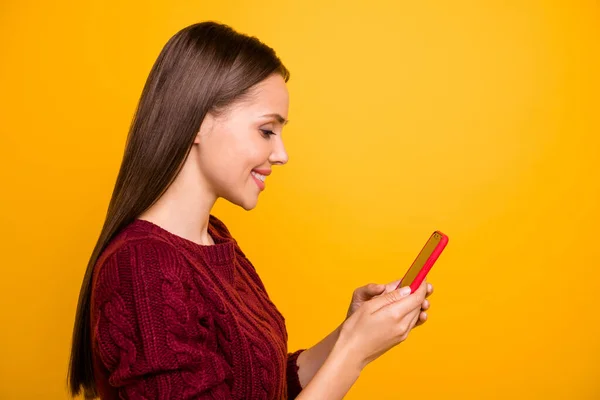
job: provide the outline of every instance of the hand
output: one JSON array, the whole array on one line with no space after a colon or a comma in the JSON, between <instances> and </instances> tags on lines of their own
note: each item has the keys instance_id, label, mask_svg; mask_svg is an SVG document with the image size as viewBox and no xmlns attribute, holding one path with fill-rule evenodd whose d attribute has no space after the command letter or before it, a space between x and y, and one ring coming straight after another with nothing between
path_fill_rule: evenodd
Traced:
<instances>
[{"instance_id":1,"label":"hand","mask_svg":"<svg viewBox=\"0 0 600 400\"><path fill-rule=\"evenodd\" d=\"M386 284L377 284L373 283L357 288L353 293L351 301L347 313L346 319L347 319L358 310L361 305L365 302L382 295L394 291L400 282L400 279ZM433 285L427 282L427 288L426 297L421 306L421 311L416 326L422 325L427 319L427 315L426 311L430 308L430 303L427 299L433 292Z\"/></svg>"},{"instance_id":2,"label":"hand","mask_svg":"<svg viewBox=\"0 0 600 400\"><path fill-rule=\"evenodd\" d=\"M415 292L410 295L410 288L406 287L388 292L374 297L370 300L366 301L343 323L336 346L338 350L352 355L357 366L361 369L387 351L406 339L419 320L422 305L427 294L427 285L424 281Z\"/></svg>"}]
</instances>

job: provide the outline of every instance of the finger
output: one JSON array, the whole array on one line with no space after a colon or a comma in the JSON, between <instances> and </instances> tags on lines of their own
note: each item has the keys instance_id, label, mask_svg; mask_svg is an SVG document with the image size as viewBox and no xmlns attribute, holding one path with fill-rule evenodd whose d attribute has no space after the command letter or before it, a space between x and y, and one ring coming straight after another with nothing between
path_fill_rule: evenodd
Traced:
<instances>
[{"instance_id":1,"label":"finger","mask_svg":"<svg viewBox=\"0 0 600 400\"><path fill-rule=\"evenodd\" d=\"M414 327L420 320L421 312L423 312L419 310L416 314L412 322L411 326L414 328Z\"/></svg>"},{"instance_id":2,"label":"finger","mask_svg":"<svg viewBox=\"0 0 600 400\"><path fill-rule=\"evenodd\" d=\"M413 294L421 298L421 301L423 301L426 297L427 284L426 281L423 281L415 291Z\"/></svg>"},{"instance_id":3,"label":"finger","mask_svg":"<svg viewBox=\"0 0 600 400\"><path fill-rule=\"evenodd\" d=\"M392 291L371 299L366 303L371 312L373 313L386 306L392 304L396 303L405 298L410 296L411 291L410 287L406 286Z\"/></svg>"},{"instance_id":4,"label":"finger","mask_svg":"<svg viewBox=\"0 0 600 400\"><path fill-rule=\"evenodd\" d=\"M376 304L377 308L374 309L373 313L382 312L387 316L398 319L402 319L415 310L419 310L424 299L423 295L416 292L412 294L405 294L410 292L410 287L405 287L395 291L391 292L373 300L374 301L380 300ZM401 297L401 291L405 295Z\"/></svg>"},{"instance_id":5,"label":"finger","mask_svg":"<svg viewBox=\"0 0 600 400\"><path fill-rule=\"evenodd\" d=\"M371 298L372 297L380 294L384 292L385 288L386 288L385 285L381 284L370 283L370 284L364 286L360 288L359 289L362 295L365 297Z\"/></svg>"},{"instance_id":6,"label":"finger","mask_svg":"<svg viewBox=\"0 0 600 400\"><path fill-rule=\"evenodd\" d=\"M423 280L419 286L420 287L416 290L423 290L426 295L428 287L428 282L425 280Z\"/></svg>"},{"instance_id":7,"label":"finger","mask_svg":"<svg viewBox=\"0 0 600 400\"><path fill-rule=\"evenodd\" d=\"M370 283L370 284L360 287L355 290L353 294L353 299L356 300L365 301L384 292L385 286L380 284Z\"/></svg>"},{"instance_id":8,"label":"finger","mask_svg":"<svg viewBox=\"0 0 600 400\"><path fill-rule=\"evenodd\" d=\"M423 311L423 312L420 313L418 322L416 323L415 327L423 324L427 321L428 315L427 313Z\"/></svg>"},{"instance_id":9,"label":"finger","mask_svg":"<svg viewBox=\"0 0 600 400\"><path fill-rule=\"evenodd\" d=\"M426 297L428 297L432 294L434 289L432 284L431 283L427 283L427 292Z\"/></svg>"},{"instance_id":10,"label":"finger","mask_svg":"<svg viewBox=\"0 0 600 400\"><path fill-rule=\"evenodd\" d=\"M401 281L401 279L399 279L385 285L385 293L390 292L397 289Z\"/></svg>"},{"instance_id":11,"label":"finger","mask_svg":"<svg viewBox=\"0 0 600 400\"><path fill-rule=\"evenodd\" d=\"M430 302L426 299L425 299L422 304L421 306L421 310L425 311L429 309L430 305Z\"/></svg>"},{"instance_id":12,"label":"finger","mask_svg":"<svg viewBox=\"0 0 600 400\"><path fill-rule=\"evenodd\" d=\"M413 329L419 321L420 320L420 316L421 310L417 309L408 314L405 318L410 321L408 325L408 329L409 331Z\"/></svg>"}]
</instances>

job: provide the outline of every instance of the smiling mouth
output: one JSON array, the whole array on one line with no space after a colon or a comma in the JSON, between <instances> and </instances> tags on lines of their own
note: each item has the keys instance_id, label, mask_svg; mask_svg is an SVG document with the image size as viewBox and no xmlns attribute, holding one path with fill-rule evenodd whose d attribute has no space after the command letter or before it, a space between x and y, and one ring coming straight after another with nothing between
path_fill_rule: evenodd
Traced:
<instances>
[{"instance_id":1,"label":"smiling mouth","mask_svg":"<svg viewBox=\"0 0 600 400\"><path fill-rule=\"evenodd\" d=\"M265 175L262 175L254 171L252 171L251 174L258 179L263 182L265 181L266 177Z\"/></svg>"},{"instance_id":2,"label":"smiling mouth","mask_svg":"<svg viewBox=\"0 0 600 400\"><path fill-rule=\"evenodd\" d=\"M258 173L254 171L252 171L251 174L260 191L263 191L265 188L266 187L264 182L266 178L266 176Z\"/></svg>"}]
</instances>

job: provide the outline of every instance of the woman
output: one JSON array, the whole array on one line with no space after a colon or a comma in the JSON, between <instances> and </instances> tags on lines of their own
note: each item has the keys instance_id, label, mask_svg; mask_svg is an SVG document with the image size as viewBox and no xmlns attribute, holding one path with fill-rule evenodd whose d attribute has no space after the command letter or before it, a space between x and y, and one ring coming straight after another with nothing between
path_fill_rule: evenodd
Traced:
<instances>
[{"instance_id":1,"label":"woman","mask_svg":"<svg viewBox=\"0 0 600 400\"><path fill-rule=\"evenodd\" d=\"M125 153L102 231L89 262L79 298L69 372L69 385L73 396L83 391L87 398L166 399L335 399L343 397L367 364L405 339L414 326L425 321L431 286L424 284L410 296L405 288L396 291L393 282L386 286L372 284L355 290L345 323L312 348L288 353L285 321L273 304L255 270L223 223L210 213L215 201L221 197L247 210L254 208L273 165L284 165L288 159L281 136L288 114L288 95L286 83L290 75L273 50L255 38L243 35L224 25L206 21L186 28L174 35L163 48L148 77L128 137Z\"/></svg>"}]
</instances>

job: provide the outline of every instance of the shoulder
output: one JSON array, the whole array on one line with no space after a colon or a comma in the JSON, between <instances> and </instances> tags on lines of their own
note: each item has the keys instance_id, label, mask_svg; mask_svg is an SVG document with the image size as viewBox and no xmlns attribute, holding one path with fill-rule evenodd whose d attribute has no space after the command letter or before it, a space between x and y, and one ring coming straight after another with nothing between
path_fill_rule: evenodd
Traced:
<instances>
[{"instance_id":1,"label":"shoulder","mask_svg":"<svg viewBox=\"0 0 600 400\"><path fill-rule=\"evenodd\" d=\"M156 250L168 252L177 252L176 246L155 233L153 230L148 228L149 224L144 226L142 221L135 220L127 225L113 237L105 247L98 260L97 264L101 264L105 260L115 256L120 253L126 252L135 248L150 251Z\"/></svg>"},{"instance_id":2,"label":"shoulder","mask_svg":"<svg viewBox=\"0 0 600 400\"><path fill-rule=\"evenodd\" d=\"M154 281L161 280L168 276L175 274L181 269L184 263L178 248L167 241L150 233L138 232L127 228L112 239L99 257L94 268L94 276L93 285L95 289L108 286L131 287L138 281L144 281L151 286Z\"/></svg>"},{"instance_id":3,"label":"shoulder","mask_svg":"<svg viewBox=\"0 0 600 400\"><path fill-rule=\"evenodd\" d=\"M189 307L196 309L204 308L204 301L197 296L206 290L194 276L192 269L179 249L173 245L158 238L150 236L132 238L108 245L106 255L96 265L93 272L91 302L93 320L97 321L105 313L112 313L126 319L134 316L149 321L157 317L152 313L166 314L174 310L175 314L184 315ZM151 323L162 323L160 320Z\"/></svg>"}]
</instances>

